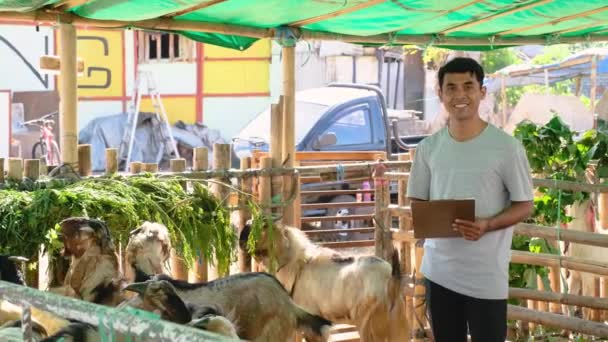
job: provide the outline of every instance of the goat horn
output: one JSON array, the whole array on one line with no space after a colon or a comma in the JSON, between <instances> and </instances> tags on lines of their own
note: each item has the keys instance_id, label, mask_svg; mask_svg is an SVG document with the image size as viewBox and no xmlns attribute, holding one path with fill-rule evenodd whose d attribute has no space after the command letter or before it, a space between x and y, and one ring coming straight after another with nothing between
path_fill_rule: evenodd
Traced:
<instances>
[{"instance_id":1,"label":"goat horn","mask_svg":"<svg viewBox=\"0 0 608 342\"><path fill-rule=\"evenodd\" d=\"M130 291L138 293L143 295L147 287L147 283L145 282L140 282L138 283L134 283L130 284L123 288L124 291Z\"/></svg>"},{"instance_id":2,"label":"goat horn","mask_svg":"<svg viewBox=\"0 0 608 342\"><path fill-rule=\"evenodd\" d=\"M11 261L16 262L29 262L29 259L21 256L10 256L7 258Z\"/></svg>"}]
</instances>

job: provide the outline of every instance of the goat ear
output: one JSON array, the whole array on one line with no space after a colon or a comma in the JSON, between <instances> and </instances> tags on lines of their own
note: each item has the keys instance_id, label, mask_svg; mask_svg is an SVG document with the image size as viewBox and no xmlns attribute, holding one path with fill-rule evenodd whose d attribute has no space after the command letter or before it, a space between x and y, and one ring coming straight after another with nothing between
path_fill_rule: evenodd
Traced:
<instances>
[{"instance_id":1,"label":"goat ear","mask_svg":"<svg viewBox=\"0 0 608 342\"><path fill-rule=\"evenodd\" d=\"M132 236L141 232L142 228L140 227L137 228L133 230L129 233L129 236Z\"/></svg>"}]
</instances>

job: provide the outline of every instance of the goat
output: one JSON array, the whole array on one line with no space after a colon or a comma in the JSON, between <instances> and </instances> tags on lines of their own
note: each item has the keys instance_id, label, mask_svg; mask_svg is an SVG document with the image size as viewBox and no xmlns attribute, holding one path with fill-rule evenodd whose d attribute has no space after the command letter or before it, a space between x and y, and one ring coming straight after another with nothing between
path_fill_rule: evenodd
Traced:
<instances>
[{"instance_id":1,"label":"goat","mask_svg":"<svg viewBox=\"0 0 608 342\"><path fill-rule=\"evenodd\" d=\"M150 281L130 284L123 289L126 291L133 291L137 293L140 300L136 301L131 300L126 304L137 308L157 313L160 315L161 319L168 320L180 324L184 324L229 337L238 338L235 327L231 321L224 317L214 308L197 306L190 303L184 303L177 294L175 288L168 281L164 280L157 281L149 280Z\"/></svg>"},{"instance_id":2,"label":"goat","mask_svg":"<svg viewBox=\"0 0 608 342\"><path fill-rule=\"evenodd\" d=\"M5 281L16 284L22 285L26 285L23 274L19 269L16 262L27 262L28 259L21 257L14 256L0 255L0 280Z\"/></svg>"},{"instance_id":3,"label":"goat","mask_svg":"<svg viewBox=\"0 0 608 342\"><path fill-rule=\"evenodd\" d=\"M49 289L51 292L103 305L115 306L122 300L119 289L124 281L119 271L118 260L108 227L103 221L80 217L74 217L63 220L60 224L61 230L59 236L64 246L61 255L71 257L71 262L62 287Z\"/></svg>"},{"instance_id":4,"label":"goat","mask_svg":"<svg viewBox=\"0 0 608 342\"><path fill-rule=\"evenodd\" d=\"M285 289L278 280L268 273L258 272L237 274L205 283L191 283L173 279L167 275L159 274L148 278L152 280L165 280L171 284L182 301L198 307L208 307L217 308L219 312L229 313L232 322L236 323L238 336L243 339L254 342L271 341L292 341L297 331L301 331L322 341L327 341L332 323L322 317L310 314L294 303Z\"/></svg>"},{"instance_id":5,"label":"goat","mask_svg":"<svg viewBox=\"0 0 608 342\"><path fill-rule=\"evenodd\" d=\"M330 249L314 245L300 229L276 223L274 242L269 241L267 230L263 232L255 247L253 257L267 269L272 261L268 253L273 242L277 266L276 277L290 293L295 302L309 312L323 317L335 323L351 324L357 326L362 341L409 341L410 331L402 286L398 256L394 252L391 264L376 256L361 256L355 257L342 255ZM241 248L246 249L251 227L247 224L239 238ZM307 340L314 341L314 337L306 336Z\"/></svg>"},{"instance_id":6,"label":"goat","mask_svg":"<svg viewBox=\"0 0 608 342\"><path fill-rule=\"evenodd\" d=\"M31 307L32 326L38 336L46 336L54 334L58 332L70 323L68 320L46 311L39 309L35 307ZM28 260L22 257L0 256L0 280L10 282L19 285L26 286L15 262L23 262ZM5 300L0 300L0 322L3 326L13 328L21 325L22 307Z\"/></svg>"},{"instance_id":7,"label":"goat","mask_svg":"<svg viewBox=\"0 0 608 342\"><path fill-rule=\"evenodd\" d=\"M602 233L606 235L606 231L596 226L595 217L591 200L587 200L582 202L573 204L569 210L569 216L573 216L573 220L568 224L567 229L572 230ZM598 276L590 273L573 270L568 270L568 288L570 294L588 296L595 296L595 282ZM604 262L608 261L608 253L606 249L602 247L579 244L569 244L561 243L566 246L564 254L570 256L592 261ZM587 308L582 308L582 317L586 319L591 319L592 315L592 310Z\"/></svg>"},{"instance_id":8,"label":"goat","mask_svg":"<svg viewBox=\"0 0 608 342\"><path fill-rule=\"evenodd\" d=\"M126 277L129 282L138 281L138 272L142 272L146 274L170 274L167 265L170 256L171 242L167 227L159 223L155 223L146 221L141 225L130 233L130 237L126 249L126 273L129 273Z\"/></svg>"}]
</instances>

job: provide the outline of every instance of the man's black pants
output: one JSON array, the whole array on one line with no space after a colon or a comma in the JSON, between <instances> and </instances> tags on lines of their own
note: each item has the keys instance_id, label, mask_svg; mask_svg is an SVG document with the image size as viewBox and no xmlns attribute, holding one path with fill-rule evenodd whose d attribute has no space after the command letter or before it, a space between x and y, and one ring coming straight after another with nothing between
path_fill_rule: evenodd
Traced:
<instances>
[{"instance_id":1,"label":"man's black pants","mask_svg":"<svg viewBox=\"0 0 608 342\"><path fill-rule=\"evenodd\" d=\"M426 279L426 304L434 337L436 342L467 342L467 332L470 333L472 342L504 342L506 338L507 324L506 316L507 312L507 300L487 300L474 298L454 292Z\"/></svg>"}]
</instances>

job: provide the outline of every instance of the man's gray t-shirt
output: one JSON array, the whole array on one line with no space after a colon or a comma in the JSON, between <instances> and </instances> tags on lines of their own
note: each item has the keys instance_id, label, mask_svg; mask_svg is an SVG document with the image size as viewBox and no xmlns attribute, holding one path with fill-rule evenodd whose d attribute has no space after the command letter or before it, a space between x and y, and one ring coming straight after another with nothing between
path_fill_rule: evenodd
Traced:
<instances>
[{"instance_id":1,"label":"man's gray t-shirt","mask_svg":"<svg viewBox=\"0 0 608 342\"><path fill-rule=\"evenodd\" d=\"M486 218L498 214L509 206L511 201L533 201L533 188L529 165L525 150L519 141L493 125L489 124L477 137L465 142L460 142L453 139L446 127L418 143L408 183L407 196L424 200L475 198L475 211L477 217ZM477 241L468 241L461 237L426 239L424 246L425 250L421 270L426 278L453 291L469 296L484 299L508 299L508 275L513 227L487 232Z\"/></svg>"}]
</instances>

